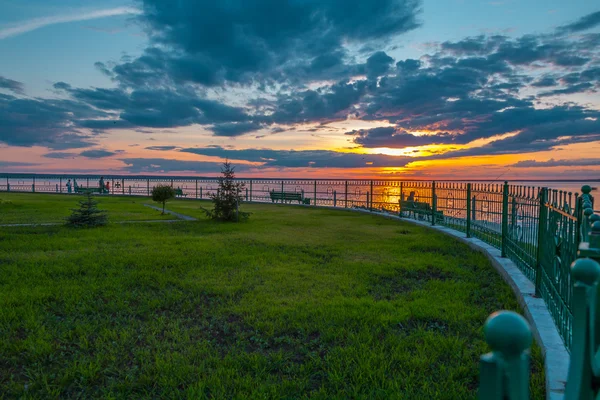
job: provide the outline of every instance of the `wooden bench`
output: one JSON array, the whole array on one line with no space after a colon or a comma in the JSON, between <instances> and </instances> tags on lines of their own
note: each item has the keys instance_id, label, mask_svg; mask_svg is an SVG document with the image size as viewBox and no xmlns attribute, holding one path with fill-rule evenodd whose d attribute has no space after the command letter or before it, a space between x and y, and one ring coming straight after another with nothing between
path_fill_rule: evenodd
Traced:
<instances>
[{"instance_id":1,"label":"wooden bench","mask_svg":"<svg viewBox=\"0 0 600 400\"><path fill-rule=\"evenodd\" d=\"M304 199L301 193L293 192L280 192L270 191L270 197L273 202L279 201L284 202L289 202L296 201L300 204L310 204L310 199Z\"/></svg>"},{"instance_id":2,"label":"wooden bench","mask_svg":"<svg viewBox=\"0 0 600 400\"><path fill-rule=\"evenodd\" d=\"M178 197L187 197L187 194L183 192L184 191L180 188L176 188L175 191L175 196Z\"/></svg>"},{"instance_id":3,"label":"wooden bench","mask_svg":"<svg viewBox=\"0 0 600 400\"><path fill-rule=\"evenodd\" d=\"M408 212L409 217L412 213L414 217L419 219L430 218L432 214L432 210L431 206L427 203L415 201L400 201L400 212ZM444 219L444 215L442 211L435 211L436 222L442 222Z\"/></svg>"}]
</instances>

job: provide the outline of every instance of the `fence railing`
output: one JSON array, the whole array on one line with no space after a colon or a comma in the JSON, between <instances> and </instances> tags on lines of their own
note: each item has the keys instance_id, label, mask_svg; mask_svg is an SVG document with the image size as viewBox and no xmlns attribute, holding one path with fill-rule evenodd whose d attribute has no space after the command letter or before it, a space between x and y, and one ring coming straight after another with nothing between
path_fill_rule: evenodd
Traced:
<instances>
[{"instance_id":1,"label":"fence railing","mask_svg":"<svg viewBox=\"0 0 600 400\"><path fill-rule=\"evenodd\" d=\"M549 197L543 197L543 213L549 220L544 235L559 238L553 248L549 247L542 252L557 251L546 255L547 260L554 259L553 269L542 268L542 288L556 292L546 294L545 301L562 301L564 310L572 314L572 326L568 332L571 342L570 361L564 399L571 400L598 399L600 394L600 295L598 288L600 281L600 215L594 213L593 202L589 187L584 187L579 198L569 198L553 192ZM531 330L525 318L511 311L499 311L489 317L484 326L485 338L492 351L481 356L479 398L487 400L528 400L530 347L532 342ZM564 260L575 257L571 243L579 241L576 257L580 257L565 268ZM574 211L567 206L572 200L578 205ZM555 303L547 303L551 311Z\"/></svg>"},{"instance_id":2,"label":"fence railing","mask_svg":"<svg viewBox=\"0 0 600 400\"><path fill-rule=\"evenodd\" d=\"M247 202L280 202L282 198L293 198L298 204L344 208L356 208L393 214L450 227L465 233L466 237L475 237L501 250L502 255L512 260L535 285L537 295L543 297L565 344L570 349L572 341L572 285L569 265L575 260L577 249L583 237L581 228L587 209L594 210L590 186L583 186L582 196L564 191L496 183L482 183L374 180L237 179L245 184L243 196ZM185 198L206 199L218 189L218 178L135 176L103 176L110 194L141 196L149 196L154 186L164 184L174 186ZM0 174L0 191L20 191L50 193L68 193L67 182L71 181L71 188L98 188L100 175ZM277 195L291 192L294 196Z\"/></svg>"}]
</instances>

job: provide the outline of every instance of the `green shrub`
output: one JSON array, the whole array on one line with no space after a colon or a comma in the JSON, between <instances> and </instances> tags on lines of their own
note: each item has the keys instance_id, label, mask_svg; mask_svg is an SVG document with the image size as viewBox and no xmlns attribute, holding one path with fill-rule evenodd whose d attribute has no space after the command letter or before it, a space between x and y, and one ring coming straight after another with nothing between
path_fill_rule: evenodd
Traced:
<instances>
[{"instance_id":1,"label":"green shrub","mask_svg":"<svg viewBox=\"0 0 600 400\"><path fill-rule=\"evenodd\" d=\"M171 199L175 198L176 193L174 188L168 185L158 185L153 188L152 193L152 200L156 202L162 203L162 214L164 214L165 206L166 202Z\"/></svg>"},{"instance_id":2,"label":"green shrub","mask_svg":"<svg viewBox=\"0 0 600 400\"><path fill-rule=\"evenodd\" d=\"M243 200L242 193L244 186L244 182L235 182L235 169L227 160L221 169L222 177L219 178L219 187L216 193L210 195L214 206L213 210L204 210L209 218L225 221L236 221L248 219L251 213L239 211L239 206Z\"/></svg>"},{"instance_id":3,"label":"green shrub","mask_svg":"<svg viewBox=\"0 0 600 400\"><path fill-rule=\"evenodd\" d=\"M79 208L75 209L72 209L72 213L67 219L67 225L75 227L93 227L106 225L108 221L108 217L106 211L98 209L98 202L93 198L92 193L88 192L83 194L84 198L79 201Z\"/></svg>"}]
</instances>

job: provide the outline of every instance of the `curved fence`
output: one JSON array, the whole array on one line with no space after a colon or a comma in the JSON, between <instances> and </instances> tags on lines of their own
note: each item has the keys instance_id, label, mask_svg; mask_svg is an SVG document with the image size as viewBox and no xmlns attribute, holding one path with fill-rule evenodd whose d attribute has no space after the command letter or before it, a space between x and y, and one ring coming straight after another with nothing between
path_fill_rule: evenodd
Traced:
<instances>
[{"instance_id":1,"label":"curved fence","mask_svg":"<svg viewBox=\"0 0 600 400\"><path fill-rule=\"evenodd\" d=\"M464 232L467 237L475 237L501 250L503 256L510 258L535 285L536 294L543 297L567 348L571 348L573 310L572 305L572 282L569 266L576 259L578 247L582 239L580 231L584 217L581 198L578 194L541 187L532 187L493 183L372 180L238 179L246 185L242 197L249 202L283 202L301 204L308 206L323 206L343 208L357 208L388 213L446 226ZM117 195L148 196L155 185L164 184L173 186L182 198L205 199L218 190L218 178L136 176L104 176L102 180L108 184L107 193ZM0 191L55 193L79 192L82 188L98 188L101 176L81 175L0 174ZM590 194L591 187L585 185L582 189L593 210L593 198Z\"/></svg>"}]
</instances>

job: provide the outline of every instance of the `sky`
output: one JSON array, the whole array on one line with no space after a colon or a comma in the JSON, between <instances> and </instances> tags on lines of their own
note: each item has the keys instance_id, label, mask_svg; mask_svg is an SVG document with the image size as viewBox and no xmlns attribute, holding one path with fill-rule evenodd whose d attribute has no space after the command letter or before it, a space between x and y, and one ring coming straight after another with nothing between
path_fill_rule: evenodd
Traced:
<instances>
[{"instance_id":1,"label":"sky","mask_svg":"<svg viewBox=\"0 0 600 400\"><path fill-rule=\"evenodd\" d=\"M216 176L226 158L234 164L239 177L422 179L600 179L600 4L587 0L297 0L102 0L0 0L0 172L139 174Z\"/></svg>"}]
</instances>

